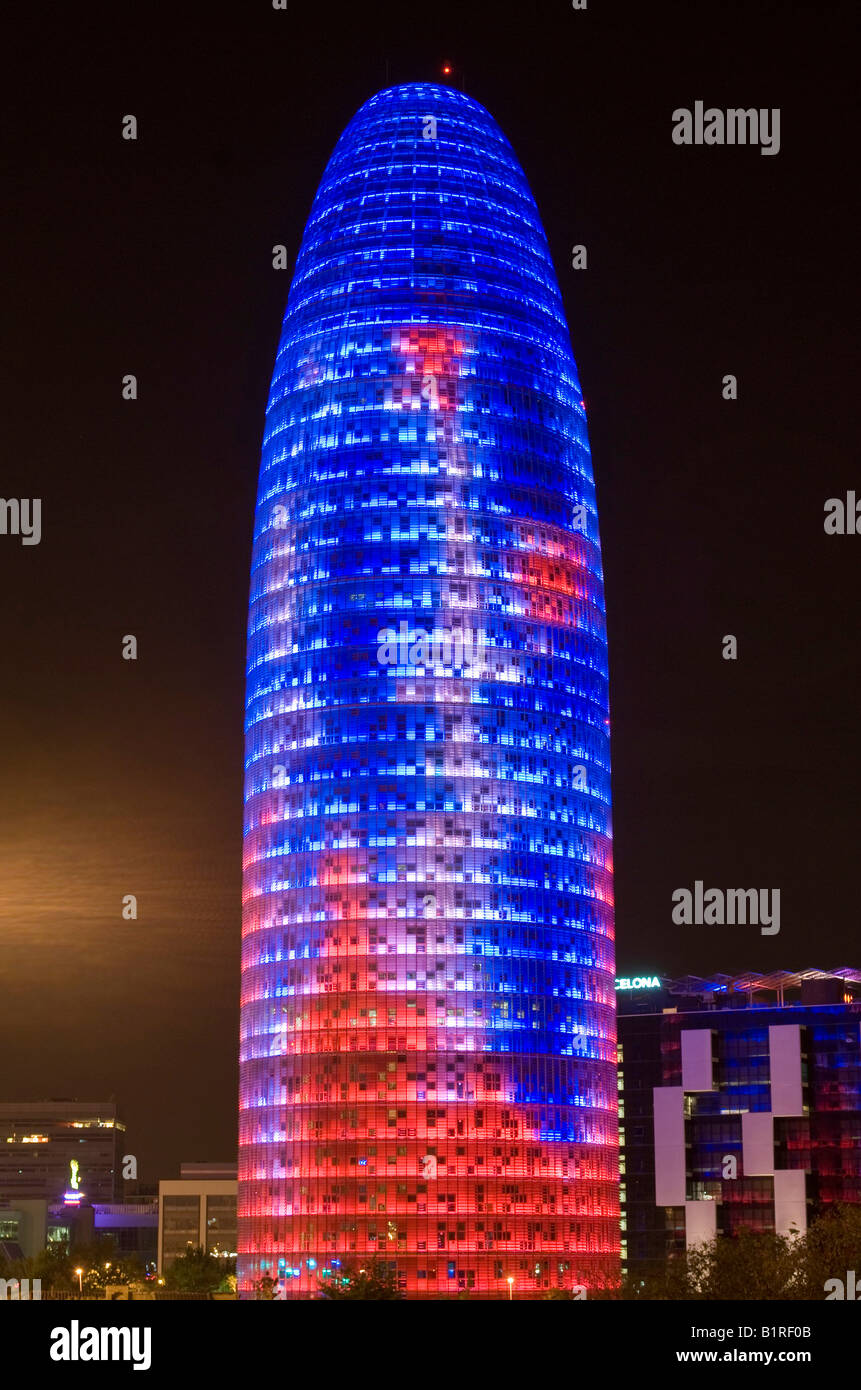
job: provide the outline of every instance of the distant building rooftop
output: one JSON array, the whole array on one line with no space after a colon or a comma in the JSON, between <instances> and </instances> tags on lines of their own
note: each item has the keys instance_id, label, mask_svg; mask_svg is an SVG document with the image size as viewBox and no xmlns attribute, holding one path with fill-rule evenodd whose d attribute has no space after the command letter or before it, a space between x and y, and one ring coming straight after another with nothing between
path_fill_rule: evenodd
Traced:
<instances>
[{"instance_id":1,"label":"distant building rooftop","mask_svg":"<svg viewBox=\"0 0 861 1390\"><path fill-rule=\"evenodd\" d=\"M220 1180L237 1180L238 1162L197 1161L190 1163L183 1163L180 1167L180 1175L182 1179Z\"/></svg>"},{"instance_id":2,"label":"distant building rooftop","mask_svg":"<svg viewBox=\"0 0 861 1390\"><path fill-rule=\"evenodd\" d=\"M861 1001L861 969L844 966L828 970L812 966L794 972L781 969L765 973L748 971L733 975L717 972L707 977L688 975L674 979L662 976L624 978L617 983L619 1012L623 1014L648 1011L651 1004L655 1012L666 1006L670 997L684 1010L684 1000L702 1003L714 1008L782 1006L787 1003L798 1003L810 1006ZM800 991L800 998L787 1000L785 995ZM766 1001L754 997L763 994L774 996Z\"/></svg>"}]
</instances>

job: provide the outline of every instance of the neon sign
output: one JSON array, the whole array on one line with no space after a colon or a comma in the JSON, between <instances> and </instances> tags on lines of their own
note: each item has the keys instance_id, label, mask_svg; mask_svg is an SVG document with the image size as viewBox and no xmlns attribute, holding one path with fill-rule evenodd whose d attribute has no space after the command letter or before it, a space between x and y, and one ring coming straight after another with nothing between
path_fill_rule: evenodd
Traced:
<instances>
[{"instance_id":1,"label":"neon sign","mask_svg":"<svg viewBox=\"0 0 861 1390\"><path fill-rule=\"evenodd\" d=\"M634 977L621 977L616 979L615 984L616 991L628 991L648 989L658 989L662 987L660 978L656 976L636 976Z\"/></svg>"}]
</instances>

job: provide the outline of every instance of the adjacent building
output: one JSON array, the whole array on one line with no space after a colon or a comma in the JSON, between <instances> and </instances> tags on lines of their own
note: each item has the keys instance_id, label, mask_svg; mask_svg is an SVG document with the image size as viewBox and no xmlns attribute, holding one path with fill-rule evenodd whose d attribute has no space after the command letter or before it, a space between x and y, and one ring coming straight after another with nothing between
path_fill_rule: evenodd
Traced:
<instances>
[{"instance_id":1,"label":"adjacent building","mask_svg":"<svg viewBox=\"0 0 861 1390\"><path fill-rule=\"evenodd\" d=\"M36 1257L48 1247L58 1246L70 1251L89 1248L106 1237L118 1257L137 1261L143 1272L155 1272L159 1223L159 1205L157 1197L139 1197L127 1201L112 1203L67 1202L50 1204L43 1199L0 1201L0 1257L12 1261Z\"/></svg>"},{"instance_id":2,"label":"adjacent building","mask_svg":"<svg viewBox=\"0 0 861 1390\"><path fill-rule=\"evenodd\" d=\"M320 1278L377 1255L388 1264L410 1297L530 1297L554 1286L599 1285L619 1272L613 924L607 652L598 522L585 410L558 286L537 207L509 142L483 106L452 87L414 84L383 90L361 108L336 146L310 213L292 284L269 395L255 519L248 638L240 1092L239 1285L247 1293L267 1274L292 1298L314 1295Z\"/></svg>"},{"instance_id":3,"label":"adjacent building","mask_svg":"<svg viewBox=\"0 0 861 1390\"><path fill-rule=\"evenodd\" d=\"M44 1198L26 1199L20 1198L11 1202L0 1199L0 1262L13 1262L36 1257L46 1248L48 1224L48 1203Z\"/></svg>"},{"instance_id":4,"label":"adjacent building","mask_svg":"<svg viewBox=\"0 0 861 1390\"><path fill-rule=\"evenodd\" d=\"M64 1201L110 1202L122 1196L122 1160L125 1129L115 1101L85 1102L67 1099L28 1102L0 1102L0 1200L42 1199L49 1203Z\"/></svg>"},{"instance_id":5,"label":"adjacent building","mask_svg":"<svg viewBox=\"0 0 861 1390\"><path fill-rule=\"evenodd\" d=\"M732 1234L744 1227L789 1235L804 1232L810 1219L833 1202L861 1202L861 971L844 967L831 971L813 969L667 980L648 975L619 982L619 1075L623 1262L632 1275L664 1260L668 1254L719 1234Z\"/></svg>"},{"instance_id":6,"label":"adjacent building","mask_svg":"<svg viewBox=\"0 0 861 1390\"><path fill-rule=\"evenodd\" d=\"M162 1180L159 1184L158 1221L158 1272L162 1273L191 1246L220 1257L235 1258L237 1251L237 1164L211 1163L188 1163L181 1165L179 1179Z\"/></svg>"}]
</instances>

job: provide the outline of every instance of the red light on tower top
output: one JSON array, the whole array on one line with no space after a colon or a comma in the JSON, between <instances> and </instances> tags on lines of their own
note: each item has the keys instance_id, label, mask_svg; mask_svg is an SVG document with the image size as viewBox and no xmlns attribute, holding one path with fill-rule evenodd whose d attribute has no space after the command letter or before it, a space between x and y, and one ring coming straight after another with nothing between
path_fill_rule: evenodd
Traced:
<instances>
[{"instance_id":1,"label":"red light on tower top","mask_svg":"<svg viewBox=\"0 0 861 1390\"><path fill-rule=\"evenodd\" d=\"M450 76L452 73L452 68L450 64L444 64L442 67L442 74L445 76Z\"/></svg>"}]
</instances>

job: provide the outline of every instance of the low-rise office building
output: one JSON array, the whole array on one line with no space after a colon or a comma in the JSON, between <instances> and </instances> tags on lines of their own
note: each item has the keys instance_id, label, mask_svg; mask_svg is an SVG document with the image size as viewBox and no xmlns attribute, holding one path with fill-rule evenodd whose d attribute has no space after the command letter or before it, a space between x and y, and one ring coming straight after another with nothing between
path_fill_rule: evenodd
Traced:
<instances>
[{"instance_id":1,"label":"low-rise office building","mask_svg":"<svg viewBox=\"0 0 861 1390\"><path fill-rule=\"evenodd\" d=\"M161 1274L180 1256L185 1254L189 1246L202 1247L207 1253L232 1258L236 1257L237 1211L237 1164L192 1163L180 1165L181 1178L159 1181L158 1269Z\"/></svg>"}]
</instances>

